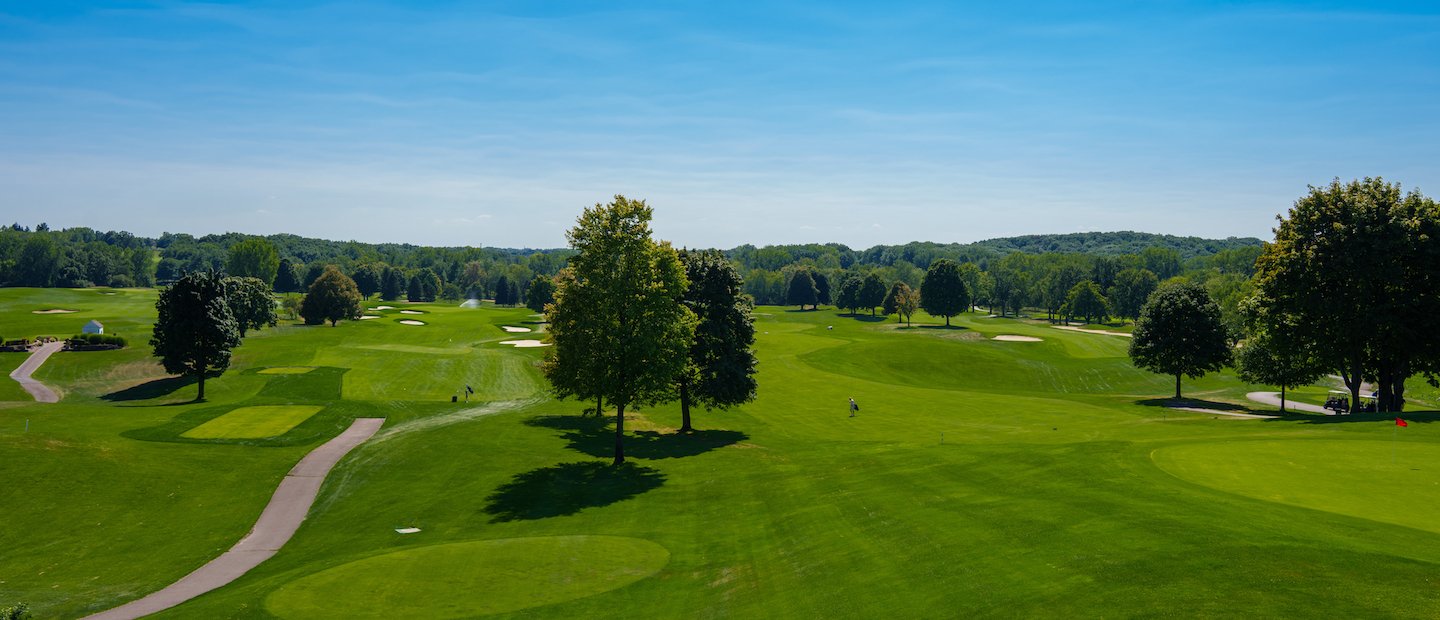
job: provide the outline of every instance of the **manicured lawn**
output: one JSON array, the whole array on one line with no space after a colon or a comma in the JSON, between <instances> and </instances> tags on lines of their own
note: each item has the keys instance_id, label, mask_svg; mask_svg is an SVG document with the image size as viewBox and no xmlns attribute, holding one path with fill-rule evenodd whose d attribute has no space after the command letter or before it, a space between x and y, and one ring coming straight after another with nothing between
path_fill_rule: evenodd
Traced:
<instances>
[{"instance_id":1,"label":"manicured lawn","mask_svg":"<svg viewBox=\"0 0 1440 620\"><path fill-rule=\"evenodd\" d=\"M261 439L279 436L287 432L323 409L322 406L288 405L260 406L239 407L181 434L182 437L201 439Z\"/></svg>"},{"instance_id":2,"label":"manicured lawn","mask_svg":"<svg viewBox=\"0 0 1440 620\"><path fill-rule=\"evenodd\" d=\"M588 404L549 399L537 367L545 349L512 349L502 325L537 327L526 309L422 304L424 328L376 320L322 327L284 326L253 333L237 351L231 371L207 383L208 403L194 403L194 384L164 379L143 345L113 353L57 355L42 371L67 394L61 404L0 407L0 505L10 507L0 534L0 603L25 600L43 617L74 617L139 597L182 576L244 536L283 474L306 452L359 416L387 416L386 428L338 465L294 539L276 556L230 585L155 617L465 617L497 611L528 618L695 617L1125 617L1136 616L1433 617L1440 595L1432 580L1440 567L1440 487L1430 466L1440 454L1436 412L1408 412L1409 429L1377 416L1236 419L1165 409L1172 382L1130 367L1123 337L1059 331L1042 322L961 315L950 330L922 314L913 328L827 310L757 309L760 398L733 411L695 411L698 434L681 436L676 406L642 407L627 420L629 465L611 468L612 421L580 415ZM247 407L319 407L324 409L275 439L192 440L182 434ZM1185 396L1244 411L1274 412L1244 399L1254 387L1223 373L1184 383ZM83 304L48 291L0 288L0 319L44 305ZM112 316L102 303L85 307L120 324L152 321L153 308L121 300ZM995 342L998 333L1041 338L1040 342ZM449 401L468 384L477 391L471 403ZM302 375L264 372L287 367L312 368ZM862 405L859 417L847 417L849 396Z\"/></svg>"}]
</instances>

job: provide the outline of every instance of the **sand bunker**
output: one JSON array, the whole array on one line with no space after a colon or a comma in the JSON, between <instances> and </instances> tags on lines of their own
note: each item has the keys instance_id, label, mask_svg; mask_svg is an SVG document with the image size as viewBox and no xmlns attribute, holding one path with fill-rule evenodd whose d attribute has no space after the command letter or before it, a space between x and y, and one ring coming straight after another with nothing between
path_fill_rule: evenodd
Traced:
<instances>
[{"instance_id":1,"label":"sand bunker","mask_svg":"<svg viewBox=\"0 0 1440 620\"><path fill-rule=\"evenodd\" d=\"M63 309L49 309L45 310L40 310L32 311L32 313L37 314L45 315L52 314L63 314L74 313L78 312L77 310Z\"/></svg>"},{"instance_id":2,"label":"sand bunker","mask_svg":"<svg viewBox=\"0 0 1440 620\"><path fill-rule=\"evenodd\" d=\"M115 295L118 293L111 291L100 291L99 294L106 295Z\"/></svg>"},{"instance_id":3,"label":"sand bunker","mask_svg":"<svg viewBox=\"0 0 1440 620\"><path fill-rule=\"evenodd\" d=\"M525 348L551 346L547 343L545 343L538 340L512 340L510 341L503 341L499 344L507 344L515 346L517 348Z\"/></svg>"},{"instance_id":4,"label":"sand bunker","mask_svg":"<svg viewBox=\"0 0 1440 620\"><path fill-rule=\"evenodd\" d=\"M410 527L400 528L395 529L396 532L402 534L411 534L421 532L420 528Z\"/></svg>"},{"instance_id":5,"label":"sand bunker","mask_svg":"<svg viewBox=\"0 0 1440 620\"><path fill-rule=\"evenodd\" d=\"M1013 342L1039 342L1043 340L1040 338L1017 335L996 335L991 340Z\"/></svg>"},{"instance_id":6,"label":"sand bunker","mask_svg":"<svg viewBox=\"0 0 1440 620\"><path fill-rule=\"evenodd\" d=\"M406 309L400 311L401 314L414 315L420 315L425 313L421 311L411 310Z\"/></svg>"},{"instance_id":7,"label":"sand bunker","mask_svg":"<svg viewBox=\"0 0 1440 620\"><path fill-rule=\"evenodd\" d=\"M369 309L372 310L378 311L387 310L391 310L395 308L387 305L381 305Z\"/></svg>"},{"instance_id":8,"label":"sand bunker","mask_svg":"<svg viewBox=\"0 0 1440 620\"><path fill-rule=\"evenodd\" d=\"M381 316L377 315L363 315L358 318L361 320L366 320L382 318Z\"/></svg>"},{"instance_id":9,"label":"sand bunker","mask_svg":"<svg viewBox=\"0 0 1440 620\"><path fill-rule=\"evenodd\" d=\"M420 321L414 320L402 320L397 322L401 323L399 324L406 325L421 326L426 325L425 323Z\"/></svg>"},{"instance_id":10,"label":"sand bunker","mask_svg":"<svg viewBox=\"0 0 1440 620\"><path fill-rule=\"evenodd\" d=\"M1064 326L1052 325L1053 328L1063 330L1102 335L1114 336L1131 338L1134 334L1122 332L1115 332L1093 329L1087 329L1074 326Z\"/></svg>"},{"instance_id":11,"label":"sand bunker","mask_svg":"<svg viewBox=\"0 0 1440 620\"><path fill-rule=\"evenodd\" d=\"M502 329L507 332L514 333L527 333L533 331L529 328L510 326L502 326Z\"/></svg>"}]
</instances>

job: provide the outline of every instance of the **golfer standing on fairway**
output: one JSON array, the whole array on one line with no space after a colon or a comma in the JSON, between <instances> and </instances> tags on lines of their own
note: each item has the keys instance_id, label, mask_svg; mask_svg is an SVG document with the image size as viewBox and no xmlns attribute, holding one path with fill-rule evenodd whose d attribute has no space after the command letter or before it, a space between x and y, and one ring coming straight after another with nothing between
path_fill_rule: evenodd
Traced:
<instances>
[{"instance_id":1,"label":"golfer standing on fairway","mask_svg":"<svg viewBox=\"0 0 1440 620\"><path fill-rule=\"evenodd\" d=\"M856 413L860 408L852 396L849 400L850 413L850 417L854 417Z\"/></svg>"}]
</instances>

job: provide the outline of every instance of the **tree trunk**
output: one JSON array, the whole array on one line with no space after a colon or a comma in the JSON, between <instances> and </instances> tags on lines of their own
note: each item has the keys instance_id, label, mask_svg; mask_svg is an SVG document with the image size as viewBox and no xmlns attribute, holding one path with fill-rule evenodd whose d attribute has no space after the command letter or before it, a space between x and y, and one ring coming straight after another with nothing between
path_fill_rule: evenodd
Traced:
<instances>
[{"instance_id":1,"label":"tree trunk","mask_svg":"<svg viewBox=\"0 0 1440 620\"><path fill-rule=\"evenodd\" d=\"M946 320L946 327L949 327L950 325L950 316L948 315L947 314L945 318Z\"/></svg>"},{"instance_id":2,"label":"tree trunk","mask_svg":"<svg viewBox=\"0 0 1440 620\"><path fill-rule=\"evenodd\" d=\"M1181 393L1181 374L1178 372L1175 376L1175 394L1174 398L1178 400L1182 398Z\"/></svg>"},{"instance_id":3,"label":"tree trunk","mask_svg":"<svg viewBox=\"0 0 1440 620\"><path fill-rule=\"evenodd\" d=\"M198 373L198 388L197 401L203 401L205 397L205 378L206 372L203 370Z\"/></svg>"},{"instance_id":4,"label":"tree trunk","mask_svg":"<svg viewBox=\"0 0 1440 620\"><path fill-rule=\"evenodd\" d=\"M616 429L614 455L613 465L618 466L624 464L623 437L623 427L625 403L620 401L617 406Z\"/></svg>"},{"instance_id":5,"label":"tree trunk","mask_svg":"<svg viewBox=\"0 0 1440 620\"><path fill-rule=\"evenodd\" d=\"M1363 370L1359 362L1354 362L1349 369L1341 370L1341 377L1350 393L1350 411L1352 414L1357 404L1358 406L1363 377Z\"/></svg>"},{"instance_id":6,"label":"tree trunk","mask_svg":"<svg viewBox=\"0 0 1440 620\"><path fill-rule=\"evenodd\" d=\"M597 417L603 417L603 394L597 396L597 405L595 411Z\"/></svg>"},{"instance_id":7,"label":"tree trunk","mask_svg":"<svg viewBox=\"0 0 1440 620\"><path fill-rule=\"evenodd\" d=\"M1282 385L1281 386L1280 398L1281 397L1280 411L1282 414L1285 413L1286 399L1286 386Z\"/></svg>"},{"instance_id":8,"label":"tree trunk","mask_svg":"<svg viewBox=\"0 0 1440 620\"><path fill-rule=\"evenodd\" d=\"M1379 367L1377 380L1378 384L1378 392L1376 402L1376 408L1377 412L1387 412L1391 411L1391 407L1392 391L1394 375L1391 364L1384 362L1380 362Z\"/></svg>"},{"instance_id":9,"label":"tree trunk","mask_svg":"<svg viewBox=\"0 0 1440 620\"><path fill-rule=\"evenodd\" d=\"M688 392L688 381L679 381L679 397L682 415L682 425L680 432L685 433L689 433L693 432L690 415L690 400Z\"/></svg>"}]
</instances>

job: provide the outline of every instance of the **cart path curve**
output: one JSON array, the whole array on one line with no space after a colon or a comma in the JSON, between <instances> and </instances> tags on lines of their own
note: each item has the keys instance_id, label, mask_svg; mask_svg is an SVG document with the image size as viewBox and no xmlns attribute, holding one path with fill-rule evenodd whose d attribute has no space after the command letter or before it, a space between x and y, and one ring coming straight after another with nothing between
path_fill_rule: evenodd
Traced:
<instances>
[{"instance_id":1,"label":"cart path curve","mask_svg":"<svg viewBox=\"0 0 1440 620\"><path fill-rule=\"evenodd\" d=\"M1285 401L1285 409L1291 410L1301 411L1326 415L1334 415L1333 411L1312 404L1300 402L1287 398ZM1247 398L1252 401L1278 407L1281 405L1281 399L1278 392L1251 392L1247 394Z\"/></svg>"},{"instance_id":2,"label":"cart path curve","mask_svg":"<svg viewBox=\"0 0 1440 620\"><path fill-rule=\"evenodd\" d=\"M64 346L64 342L50 342L42 345L34 351L30 355L20 366L10 373L10 377L21 384L21 386L39 402L44 403L57 403L61 397L54 390L31 377L32 373L36 370L54 353L61 350Z\"/></svg>"},{"instance_id":3,"label":"cart path curve","mask_svg":"<svg viewBox=\"0 0 1440 620\"><path fill-rule=\"evenodd\" d=\"M92 620L132 620L170 608L230 583L271 557L290 539L304 520L317 495L324 478L343 456L375 434L384 423L385 418L358 418L340 435L309 452L284 478L251 531L228 551L166 588L135 601L88 617Z\"/></svg>"}]
</instances>

